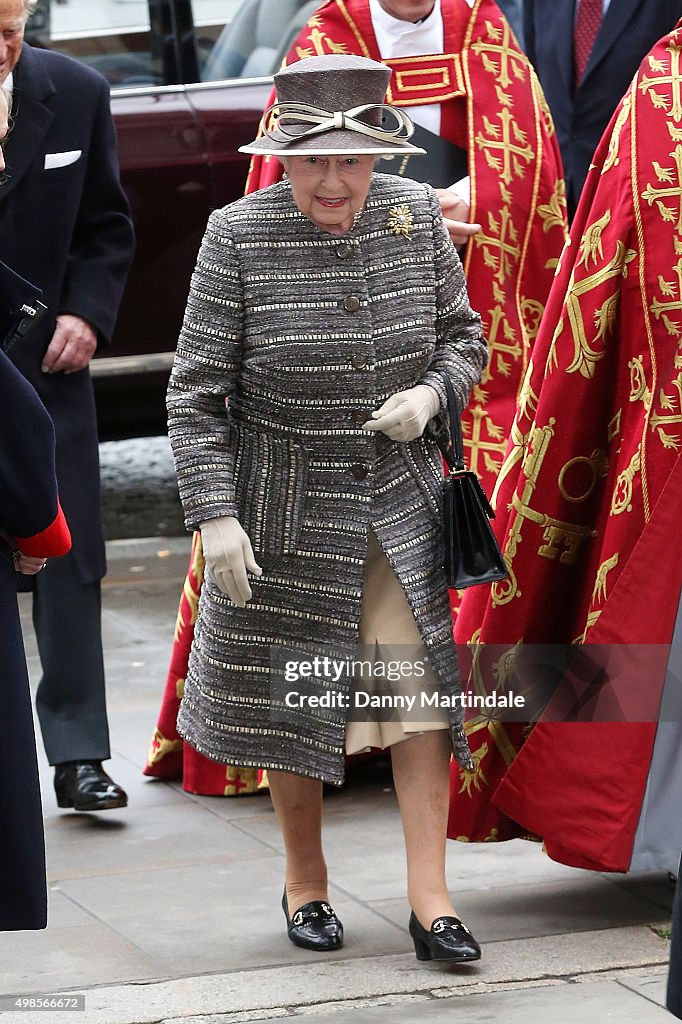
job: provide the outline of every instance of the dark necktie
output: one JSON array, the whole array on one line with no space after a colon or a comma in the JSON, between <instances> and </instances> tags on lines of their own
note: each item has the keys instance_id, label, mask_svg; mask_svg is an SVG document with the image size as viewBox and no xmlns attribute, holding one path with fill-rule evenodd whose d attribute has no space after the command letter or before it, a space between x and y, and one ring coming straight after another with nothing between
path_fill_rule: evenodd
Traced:
<instances>
[{"instance_id":1,"label":"dark necktie","mask_svg":"<svg viewBox=\"0 0 682 1024\"><path fill-rule=\"evenodd\" d=\"M602 21L602 0L579 0L578 12L574 30L574 62L575 84L580 85Z\"/></svg>"}]
</instances>

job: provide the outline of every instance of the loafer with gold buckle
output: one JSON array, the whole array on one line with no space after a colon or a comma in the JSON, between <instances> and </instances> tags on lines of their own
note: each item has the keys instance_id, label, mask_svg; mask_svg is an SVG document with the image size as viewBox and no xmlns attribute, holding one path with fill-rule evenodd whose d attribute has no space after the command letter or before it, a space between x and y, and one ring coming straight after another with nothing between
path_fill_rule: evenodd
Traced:
<instances>
[{"instance_id":1,"label":"loafer with gold buckle","mask_svg":"<svg viewBox=\"0 0 682 1024\"><path fill-rule=\"evenodd\" d=\"M317 951L325 951L339 949L343 946L343 926L329 904L324 901L312 901L303 905L289 918L286 892L285 888L282 901L282 907L286 917L288 938L295 944L300 947Z\"/></svg>"},{"instance_id":2,"label":"loafer with gold buckle","mask_svg":"<svg viewBox=\"0 0 682 1024\"><path fill-rule=\"evenodd\" d=\"M435 919L429 931L423 928L413 911L409 921L409 931L413 940L417 959L421 961L439 961L461 963L479 960L481 956L481 949L468 927L458 918L453 916L443 916Z\"/></svg>"}]
</instances>

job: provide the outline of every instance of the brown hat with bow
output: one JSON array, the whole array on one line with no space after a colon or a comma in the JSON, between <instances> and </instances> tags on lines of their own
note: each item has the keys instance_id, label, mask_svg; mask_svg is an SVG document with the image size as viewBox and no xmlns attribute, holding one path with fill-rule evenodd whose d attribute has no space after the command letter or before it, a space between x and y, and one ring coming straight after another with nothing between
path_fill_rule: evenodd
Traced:
<instances>
[{"instance_id":1,"label":"brown hat with bow","mask_svg":"<svg viewBox=\"0 0 682 1024\"><path fill-rule=\"evenodd\" d=\"M277 100L262 116L262 136L250 144L239 148L241 152L273 156L361 155L425 154L424 150L408 143L414 131L411 120L402 110L384 102L391 75L390 69L382 63L359 56L331 54L303 59L275 74Z\"/></svg>"}]
</instances>

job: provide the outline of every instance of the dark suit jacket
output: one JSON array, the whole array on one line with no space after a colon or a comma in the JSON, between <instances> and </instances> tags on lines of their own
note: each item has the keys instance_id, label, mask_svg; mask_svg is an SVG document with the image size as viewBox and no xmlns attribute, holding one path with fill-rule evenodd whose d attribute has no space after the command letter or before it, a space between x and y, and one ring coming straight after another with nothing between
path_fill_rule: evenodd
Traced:
<instances>
[{"instance_id":1,"label":"dark suit jacket","mask_svg":"<svg viewBox=\"0 0 682 1024\"><path fill-rule=\"evenodd\" d=\"M524 29L526 51L537 72L551 110L564 165L570 212L575 209L596 145L643 58L656 41L673 28L682 14L682 0L612 0L603 21L583 79L575 93L573 85L573 32L575 5L567 0L525 0Z\"/></svg>"},{"instance_id":2,"label":"dark suit jacket","mask_svg":"<svg viewBox=\"0 0 682 1024\"><path fill-rule=\"evenodd\" d=\"M92 384L87 370L70 375L41 373L41 359L53 334L56 314L69 313L85 318L96 328L101 345L107 344L112 332L133 251L133 234L127 201L120 185L108 84L97 72L69 58L25 45L14 73L13 115L15 123L6 143L6 179L0 190L0 257L42 289L49 312L28 339L11 351L13 361L34 386L54 420L57 440L57 472L62 503L73 532L74 552L83 582L95 581L106 572L100 512L97 434ZM62 154L63 167L44 167L46 154Z\"/></svg>"}]
</instances>

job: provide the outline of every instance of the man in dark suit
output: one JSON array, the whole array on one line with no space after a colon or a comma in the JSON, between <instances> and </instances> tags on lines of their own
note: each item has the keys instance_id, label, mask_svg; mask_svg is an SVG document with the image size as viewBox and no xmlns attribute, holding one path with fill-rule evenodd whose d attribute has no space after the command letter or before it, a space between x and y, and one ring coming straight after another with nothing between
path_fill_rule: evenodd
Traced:
<instances>
[{"instance_id":1,"label":"man in dark suit","mask_svg":"<svg viewBox=\"0 0 682 1024\"><path fill-rule=\"evenodd\" d=\"M3 256L18 273L41 286L49 312L26 342L15 346L11 354L16 366L34 386L54 421L57 445L57 472L61 499L73 536L73 553L51 563L34 580L33 616L43 671L36 702L46 753L55 770L55 785L59 806L91 811L126 806L126 794L104 771L100 762L110 756L105 699L101 631L100 581L106 570L100 507L97 431L93 392L88 366L93 355L111 336L134 246L128 206L119 179L108 85L96 72L62 55L32 48L23 42L25 24L34 4L31 0L0 0L0 82L11 92L13 127L6 144L6 180L0 192L0 234Z\"/></svg>"},{"instance_id":2,"label":"man in dark suit","mask_svg":"<svg viewBox=\"0 0 682 1024\"><path fill-rule=\"evenodd\" d=\"M524 47L523 26L523 0L497 0L499 6L514 32L521 47Z\"/></svg>"},{"instance_id":3,"label":"man in dark suit","mask_svg":"<svg viewBox=\"0 0 682 1024\"><path fill-rule=\"evenodd\" d=\"M569 215L574 213L596 145L644 56L657 40L672 29L682 14L682 0L577 0L558 3L554 0L524 0L524 31L526 52L539 77L553 117L565 170Z\"/></svg>"}]
</instances>

